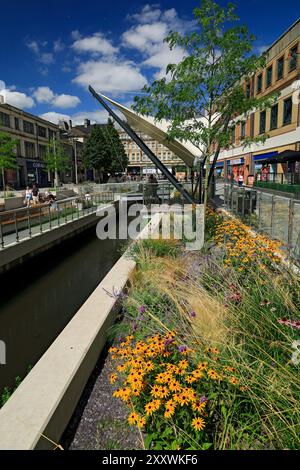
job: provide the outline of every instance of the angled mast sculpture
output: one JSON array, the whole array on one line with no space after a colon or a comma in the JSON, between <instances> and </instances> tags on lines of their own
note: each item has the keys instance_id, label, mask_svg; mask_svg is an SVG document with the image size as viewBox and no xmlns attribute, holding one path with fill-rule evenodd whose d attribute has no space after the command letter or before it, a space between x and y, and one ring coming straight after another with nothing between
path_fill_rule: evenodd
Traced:
<instances>
[{"instance_id":1,"label":"angled mast sculpture","mask_svg":"<svg viewBox=\"0 0 300 470\"><path fill-rule=\"evenodd\" d=\"M89 85L89 90L96 100L107 110L110 115L122 128L129 136L138 146L149 158L154 164L170 182L180 193L183 197L188 203L192 204L196 201L193 198L185 189L176 178L160 160L149 148L145 143L136 133L130 126L127 122L123 121L108 105L102 97Z\"/></svg>"}]
</instances>

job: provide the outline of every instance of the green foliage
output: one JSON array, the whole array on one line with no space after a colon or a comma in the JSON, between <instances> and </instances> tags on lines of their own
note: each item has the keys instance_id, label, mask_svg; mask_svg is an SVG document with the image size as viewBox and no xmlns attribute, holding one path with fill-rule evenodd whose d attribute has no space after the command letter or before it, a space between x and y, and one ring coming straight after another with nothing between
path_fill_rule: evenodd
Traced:
<instances>
[{"instance_id":1,"label":"green foliage","mask_svg":"<svg viewBox=\"0 0 300 470\"><path fill-rule=\"evenodd\" d=\"M5 192L4 169L13 169L17 167L16 162L16 152L15 154L16 149L17 141L8 134L0 131L0 171L2 171L3 184L3 188Z\"/></svg>"},{"instance_id":2,"label":"green foliage","mask_svg":"<svg viewBox=\"0 0 300 470\"><path fill-rule=\"evenodd\" d=\"M60 141L56 140L52 140L48 145L46 154L44 158L44 162L46 166L46 171L52 172L63 172L69 169L71 165L69 156L65 152L63 145Z\"/></svg>"},{"instance_id":3,"label":"green foliage","mask_svg":"<svg viewBox=\"0 0 300 470\"><path fill-rule=\"evenodd\" d=\"M138 264L145 256L145 251L149 256L159 257L163 257L167 256L174 257L178 257L180 249L179 244L173 241L169 240L160 239L156 240L150 239L145 240L141 240L136 243L131 244L129 248L129 254Z\"/></svg>"},{"instance_id":4,"label":"green foliage","mask_svg":"<svg viewBox=\"0 0 300 470\"><path fill-rule=\"evenodd\" d=\"M296 185L284 184L269 182L259 181L255 181L254 183L254 187L261 188L272 189L278 191L286 192L291 193L300 193L300 185Z\"/></svg>"},{"instance_id":5,"label":"green foliage","mask_svg":"<svg viewBox=\"0 0 300 470\"><path fill-rule=\"evenodd\" d=\"M94 168L100 172L105 173L113 173L125 171L128 161L123 145L120 139L118 131L115 128L113 122L109 119L106 126L93 126L91 134L84 145L83 156L85 166Z\"/></svg>"},{"instance_id":6,"label":"green foliage","mask_svg":"<svg viewBox=\"0 0 300 470\"><path fill-rule=\"evenodd\" d=\"M237 123L229 124L234 116L242 116L243 121L255 109L265 109L273 104L275 97L255 98L246 94L243 84L259 69L265 66L265 56L258 57L252 52L254 36L249 33L247 27L236 23L240 20L235 14L235 7L231 4L224 8L212 0L202 0L200 8L194 8L194 14L197 26L194 30L183 35L177 32L171 32L165 40L171 49L179 47L185 51L185 57L177 64L169 64L166 70L168 79L155 80L150 86L145 86L143 95L135 97L135 110L141 114L152 115L159 121L166 118L169 122L168 138L191 141L202 153L202 160L208 163L213 155L213 167L217 160L220 148L231 146L231 129ZM248 145L254 140L246 138L243 144ZM255 140L263 141L266 136L262 136Z\"/></svg>"}]
</instances>

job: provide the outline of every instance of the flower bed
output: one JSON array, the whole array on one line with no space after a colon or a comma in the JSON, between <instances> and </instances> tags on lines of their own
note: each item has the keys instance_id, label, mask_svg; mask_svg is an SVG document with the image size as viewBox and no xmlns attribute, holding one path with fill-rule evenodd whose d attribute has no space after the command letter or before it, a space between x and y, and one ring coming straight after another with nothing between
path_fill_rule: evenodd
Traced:
<instances>
[{"instance_id":1,"label":"flower bed","mask_svg":"<svg viewBox=\"0 0 300 470\"><path fill-rule=\"evenodd\" d=\"M261 236L253 237L247 227L237 221L224 218L209 209L206 222L207 246L201 254L186 253L176 242L148 241L137 244L132 253L138 265L129 293L123 301L124 321L116 327L121 341L110 351L117 366L110 380L115 386L114 396L128 404L128 423L140 429L146 448L161 449L300 449L300 380L295 343L299 338L299 278L282 266L278 254L280 244Z\"/></svg>"}]
</instances>

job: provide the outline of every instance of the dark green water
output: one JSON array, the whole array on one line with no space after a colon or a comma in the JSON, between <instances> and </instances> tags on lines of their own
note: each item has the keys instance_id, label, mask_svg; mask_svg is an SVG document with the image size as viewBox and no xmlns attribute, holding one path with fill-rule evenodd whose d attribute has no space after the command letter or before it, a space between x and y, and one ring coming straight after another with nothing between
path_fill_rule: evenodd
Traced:
<instances>
[{"instance_id":1,"label":"dark green water","mask_svg":"<svg viewBox=\"0 0 300 470\"><path fill-rule=\"evenodd\" d=\"M108 240L100 241L96 236L96 229L92 228L70 240L68 240L17 268L0 276L0 339L6 343L6 365L0 365L0 394L5 386L14 386L15 376L25 377L29 367L35 364L71 319L76 312L119 258L121 250L122 242L118 240Z\"/></svg>"}]
</instances>

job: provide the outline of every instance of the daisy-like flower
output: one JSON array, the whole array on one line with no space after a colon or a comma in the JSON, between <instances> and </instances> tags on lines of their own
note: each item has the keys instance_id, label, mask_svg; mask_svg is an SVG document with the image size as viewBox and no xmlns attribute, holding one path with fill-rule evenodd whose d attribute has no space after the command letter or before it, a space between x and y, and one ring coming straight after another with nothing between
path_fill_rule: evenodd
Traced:
<instances>
[{"instance_id":1,"label":"daisy-like flower","mask_svg":"<svg viewBox=\"0 0 300 470\"><path fill-rule=\"evenodd\" d=\"M198 411L196 412L202 413L204 410L206 406L206 401L204 402L198 401L192 404L192 406L193 410Z\"/></svg>"},{"instance_id":2,"label":"daisy-like flower","mask_svg":"<svg viewBox=\"0 0 300 470\"><path fill-rule=\"evenodd\" d=\"M168 400L165 405L165 410L164 417L166 418L170 418L174 414L176 405L173 401L174 400Z\"/></svg>"},{"instance_id":3,"label":"daisy-like flower","mask_svg":"<svg viewBox=\"0 0 300 470\"><path fill-rule=\"evenodd\" d=\"M192 419L192 425L194 429L198 431L202 431L205 427L205 422L203 418L199 417Z\"/></svg>"},{"instance_id":4,"label":"daisy-like flower","mask_svg":"<svg viewBox=\"0 0 300 470\"><path fill-rule=\"evenodd\" d=\"M230 377L229 380L230 383L234 385L237 385L239 383L237 379L234 377Z\"/></svg>"},{"instance_id":5,"label":"daisy-like flower","mask_svg":"<svg viewBox=\"0 0 300 470\"><path fill-rule=\"evenodd\" d=\"M192 376L193 376L195 380L201 379L204 375L204 374L201 370L197 369L192 372Z\"/></svg>"},{"instance_id":6,"label":"daisy-like flower","mask_svg":"<svg viewBox=\"0 0 300 470\"><path fill-rule=\"evenodd\" d=\"M185 370L189 365L188 361L186 360L181 360L180 362L179 360L178 367Z\"/></svg>"},{"instance_id":7,"label":"daisy-like flower","mask_svg":"<svg viewBox=\"0 0 300 470\"><path fill-rule=\"evenodd\" d=\"M145 426L146 422L146 418L144 417L139 417L137 420L137 425L139 429L143 428Z\"/></svg>"},{"instance_id":8,"label":"daisy-like flower","mask_svg":"<svg viewBox=\"0 0 300 470\"><path fill-rule=\"evenodd\" d=\"M145 411L147 416L151 415L156 411L158 410L161 404L161 401L157 399L155 400L153 400L145 405Z\"/></svg>"},{"instance_id":9,"label":"daisy-like flower","mask_svg":"<svg viewBox=\"0 0 300 470\"><path fill-rule=\"evenodd\" d=\"M181 386L179 382L175 380L173 380L173 381L169 383L169 389L173 392L179 392L181 390Z\"/></svg>"},{"instance_id":10,"label":"daisy-like flower","mask_svg":"<svg viewBox=\"0 0 300 470\"><path fill-rule=\"evenodd\" d=\"M211 378L213 380L221 380L222 377L215 371L212 369L210 369L207 373L210 379Z\"/></svg>"},{"instance_id":11,"label":"daisy-like flower","mask_svg":"<svg viewBox=\"0 0 300 470\"><path fill-rule=\"evenodd\" d=\"M128 422L130 425L134 425L136 424L138 419L139 419L139 415L135 412L133 412L129 414L128 418Z\"/></svg>"},{"instance_id":12,"label":"daisy-like flower","mask_svg":"<svg viewBox=\"0 0 300 470\"><path fill-rule=\"evenodd\" d=\"M198 368L200 371L208 369L207 368L207 362L202 362L198 364Z\"/></svg>"},{"instance_id":13,"label":"daisy-like flower","mask_svg":"<svg viewBox=\"0 0 300 470\"><path fill-rule=\"evenodd\" d=\"M117 378L117 374L112 374L111 373L110 378L109 380L111 384L114 384L116 382Z\"/></svg>"}]
</instances>

